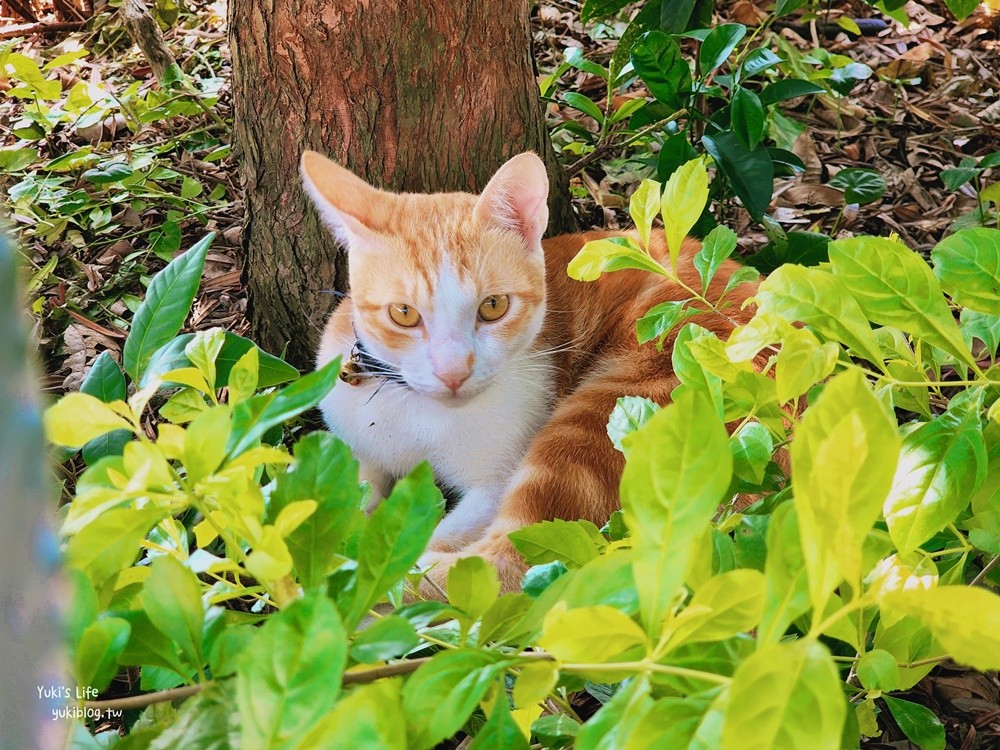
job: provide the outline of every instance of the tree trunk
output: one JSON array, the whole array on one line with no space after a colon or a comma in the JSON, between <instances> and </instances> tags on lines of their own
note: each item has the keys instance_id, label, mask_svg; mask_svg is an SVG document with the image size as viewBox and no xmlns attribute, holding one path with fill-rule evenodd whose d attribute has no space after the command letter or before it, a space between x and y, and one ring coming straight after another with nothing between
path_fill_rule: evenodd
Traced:
<instances>
[{"instance_id":1,"label":"tree trunk","mask_svg":"<svg viewBox=\"0 0 1000 750\"><path fill-rule=\"evenodd\" d=\"M314 149L329 155L373 184L394 191L479 191L505 159L528 149L538 152L550 167L550 231L565 231L574 225L565 178L557 165L545 126L534 72L527 0L230 0L230 31L233 56L234 100L234 141L239 155L245 192L247 221L244 232L251 319L258 342L275 351L287 347L288 359L300 365L311 363L318 331L347 282L342 252L323 228L301 189L297 163L303 150Z\"/></svg>"}]
</instances>

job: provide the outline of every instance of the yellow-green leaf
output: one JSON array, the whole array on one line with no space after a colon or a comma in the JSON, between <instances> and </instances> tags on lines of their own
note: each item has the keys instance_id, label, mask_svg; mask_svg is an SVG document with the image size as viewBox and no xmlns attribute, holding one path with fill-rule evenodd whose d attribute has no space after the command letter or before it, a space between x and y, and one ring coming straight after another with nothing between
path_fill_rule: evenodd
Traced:
<instances>
[{"instance_id":1,"label":"yellow-green leaf","mask_svg":"<svg viewBox=\"0 0 1000 750\"><path fill-rule=\"evenodd\" d=\"M815 405L807 411L791 447L793 485L804 559L809 578L810 597L817 615L822 613L829 595L843 578L855 585L863 574L862 548L866 537L878 517L892 481L900 446L896 425L871 391L860 372L852 370L831 379Z\"/></svg>"},{"instance_id":2,"label":"yellow-green leaf","mask_svg":"<svg viewBox=\"0 0 1000 750\"><path fill-rule=\"evenodd\" d=\"M709 197L708 184L708 174L703 160L699 158L689 161L677 169L669 178L664 188L662 196L661 211L667 244L673 268L676 268L678 256L683 242L702 214Z\"/></svg>"},{"instance_id":3,"label":"yellow-green leaf","mask_svg":"<svg viewBox=\"0 0 1000 750\"><path fill-rule=\"evenodd\" d=\"M661 202L660 195L661 186L659 182L647 179L642 181L630 198L629 213L639 233L643 248L648 249L652 223L659 211Z\"/></svg>"},{"instance_id":4,"label":"yellow-green leaf","mask_svg":"<svg viewBox=\"0 0 1000 750\"><path fill-rule=\"evenodd\" d=\"M840 353L840 347L833 342L820 343L816 337L807 329L795 329L788 333L783 340L776 364L776 386L779 401L786 402L807 392L811 387L825 378L833 371Z\"/></svg>"},{"instance_id":5,"label":"yellow-green leaf","mask_svg":"<svg viewBox=\"0 0 1000 750\"><path fill-rule=\"evenodd\" d=\"M541 702L547 697L554 688L559 676L557 665L551 661L538 661L524 666L517 678L512 693L516 708L525 708Z\"/></svg>"},{"instance_id":6,"label":"yellow-green leaf","mask_svg":"<svg viewBox=\"0 0 1000 750\"><path fill-rule=\"evenodd\" d=\"M571 278L581 281L595 281L605 272L611 272L629 268L649 271L661 275L666 275L665 269L649 255L634 246L634 241L630 237L594 240L586 243L568 265L567 272Z\"/></svg>"},{"instance_id":7,"label":"yellow-green leaf","mask_svg":"<svg viewBox=\"0 0 1000 750\"><path fill-rule=\"evenodd\" d=\"M70 393L63 397L45 411L43 419L46 437L54 444L78 449L92 439L116 429L124 429L134 432L132 425L103 402L93 396L82 393Z\"/></svg>"},{"instance_id":8,"label":"yellow-green leaf","mask_svg":"<svg viewBox=\"0 0 1000 750\"><path fill-rule=\"evenodd\" d=\"M263 527L260 537L255 543L246 563L247 571L258 580L267 581L274 581L280 579L292 571L292 558L285 543L274 526L268 526Z\"/></svg>"},{"instance_id":9,"label":"yellow-green leaf","mask_svg":"<svg viewBox=\"0 0 1000 750\"><path fill-rule=\"evenodd\" d=\"M641 627L624 613L607 605L599 605L568 610L564 603L559 603L548 612L544 620L542 635L539 640L540 645L563 663L600 663L608 661L634 647L648 643Z\"/></svg>"},{"instance_id":10,"label":"yellow-green leaf","mask_svg":"<svg viewBox=\"0 0 1000 750\"><path fill-rule=\"evenodd\" d=\"M282 507L274 521L274 526L280 536L284 538L288 536L311 516L314 514L319 504L314 500L307 499L292 502Z\"/></svg>"}]
</instances>

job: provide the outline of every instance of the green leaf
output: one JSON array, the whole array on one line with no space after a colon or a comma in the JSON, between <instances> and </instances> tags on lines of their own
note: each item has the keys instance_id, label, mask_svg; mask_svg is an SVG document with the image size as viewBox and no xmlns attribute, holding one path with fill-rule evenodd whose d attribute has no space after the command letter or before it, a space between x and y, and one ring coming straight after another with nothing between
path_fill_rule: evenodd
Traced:
<instances>
[{"instance_id":1,"label":"green leaf","mask_svg":"<svg viewBox=\"0 0 1000 750\"><path fill-rule=\"evenodd\" d=\"M948 8L955 16L958 21L962 21L974 12L980 3L976 0L945 0L945 3Z\"/></svg>"},{"instance_id":2,"label":"green leaf","mask_svg":"<svg viewBox=\"0 0 1000 750\"><path fill-rule=\"evenodd\" d=\"M630 649L647 643L646 635L641 627L625 614L611 606L601 605L567 609L565 603L559 603L546 614L539 644L561 662L601 663L610 661Z\"/></svg>"},{"instance_id":3,"label":"green leaf","mask_svg":"<svg viewBox=\"0 0 1000 750\"><path fill-rule=\"evenodd\" d=\"M513 689L512 694L515 706L519 708L526 708L542 702L546 699L555 687L559 677L558 665L554 661L545 660L526 664L521 670Z\"/></svg>"},{"instance_id":4,"label":"green leaf","mask_svg":"<svg viewBox=\"0 0 1000 750\"><path fill-rule=\"evenodd\" d=\"M703 213L709 196L707 171L703 159L694 159L684 164L673 173L665 184L661 199L661 215L672 266L676 271L678 259L682 244Z\"/></svg>"},{"instance_id":5,"label":"green leaf","mask_svg":"<svg viewBox=\"0 0 1000 750\"><path fill-rule=\"evenodd\" d=\"M888 188L885 180L876 170L857 168L848 168L840 171L829 181L829 185L843 192L845 203L865 205L873 202L883 197Z\"/></svg>"},{"instance_id":6,"label":"green leaf","mask_svg":"<svg viewBox=\"0 0 1000 750\"><path fill-rule=\"evenodd\" d=\"M0 149L0 170L11 173L21 171L32 164L39 159L39 151L34 148L21 148L9 147Z\"/></svg>"},{"instance_id":7,"label":"green leaf","mask_svg":"<svg viewBox=\"0 0 1000 750\"><path fill-rule=\"evenodd\" d=\"M946 735L944 726L933 712L922 705L883 695L882 697L894 719L907 738L923 750L946 750Z\"/></svg>"},{"instance_id":8,"label":"green leaf","mask_svg":"<svg viewBox=\"0 0 1000 750\"><path fill-rule=\"evenodd\" d=\"M766 467L770 461L773 450L773 442L770 432L758 422L747 422L728 440L733 460L733 472L736 477L748 483L759 484L763 481Z\"/></svg>"},{"instance_id":9,"label":"green leaf","mask_svg":"<svg viewBox=\"0 0 1000 750\"><path fill-rule=\"evenodd\" d=\"M581 281L593 281L599 278L603 273L632 268L649 271L661 275L667 275L662 266L650 256L634 246L634 242L629 238L614 238L588 241L567 266L567 273L571 278Z\"/></svg>"},{"instance_id":10,"label":"green leaf","mask_svg":"<svg viewBox=\"0 0 1000 750\"><path fill-rule=\"evenodd\" d=\"M829 381L815 405L806 412L790 449L794 492L800 530L802 550L809 579L810 596L816 616L821 615L834 588L844 578L855 587L865 572L862 555L864 541L879 515L891 484L900 448L895 421L886 412L859 371L850 370Z\"/></svg>"},{"instance_id":11,"label":"green leaf","mask_svg":"<svg viewBox=\"0 0 1000 750\"><path fill-rule=\"evenodd\" d=\"M448 601L474 620L482 616L496 601L500 590L500 585L496 569L481 557L466 557L458 560L449 571L447 581Z\"/></svg>"},{"instance_id":12,"label":"green leaf","mask_svg":"<svg viewBox=\"0 0 1000 750\"><path fill-rule=\"evenodd\" d=\"M414 627L409 621L396 615L390 615L377 620L370 626L363 630L356 636L350 649L350 658L362 663L376 663L400 657L418 645L420 640Z\"/></svg>"},{"instance_id":13,"label":"green leaf","mask_svg":"<svg viewBox=\"0 0 1000 750\"><path fill-rule=\"evenodd\" d=\"M775 81L761 90L759 97L761 104L765 106L807 95L823 93L824 88L810 81L788 78Z\"/></svg>"},{"instance_id":14,"label":"green leaf","mask_svg":"<svg viewBox=\"0 0 1000 750\"><path fill-rule=\"evenodd\" d=\"M701 45L699 52L700 73L704 77L718 69L729 57L737 45L746 34L747 29L744 25L737 23L724 23L714 27L705 38Z\"/></svg>"},{"instance_id":15,"label":"green leaf","mask_svg":"<svg viewBox=\"0 0 1000 750\"><path fill-rule=\"evenodd\" d=\"M529 565L548 563L557 560L564 562L571 568L580 567L599 555L606 543L596 526L587 520L571 521L556 519L551 521L543 521L517 530L507 536Z\"/></svg>"},{"instance_id":16,"label":"green leaf","mask_svg":"<svg viewBox=\"0 0 1000 750\"><path fill-rule=\"evenodd\" d=\"M271 428L281 425L290 419L315 406L327 395L337 382L341 359L338 357L316 371L302 377L278 392L256 396L235 406L232 411L232 431L226 447L228 457L232 459L250 448Z\"/></svg>"},{"instance_id":17,"label":"green leaf","mask_svg":"<svg viewBox=\"0 0 1000 750\"><path fill-rule=\"evenodd\" d=\"M921 257L900 243L889 239L872 237L857 237L832 242L829 247L830 258L834 273L856 299L870 320L883 325L895 326L942 349L965 363L972 364L973 359L965 345L960 332L931 269Z\"/></svg>"},{"instance_id":18,"label":"green leaf","mask_svg":"<svg viewBox=\"0 0 1000 750\"><path fill-rule=\"evenodd\" d=\"M1000 316L1000 230L982 228L961 230L939 242L931 253L935 273L943 289L960 305L988 315Z\"/></svg>"},{"instance_id":19,"label":"green leaf","mask_svg":"<svg viewBox=\"0 0 1000 750\"><path fill-rule=\"evenodd\" d=\"M883 692L888 692L898 689L900 676L899 670L894 656L885 650L876 649L862 654L856 665L856 672L861 685L868 690L877 690Z\"/></svg>"},{"instance_id":20,"label":"green leaf","mask_svg":"<svg viewBox=\"0 0 1000 750\"><path fill-rule=\"evenodd\" d=\"M79 686L102 692L106 689L118 670L118 659L127 644L131 628L126 620L115 617L106 617L93 622L83 630L75 650L75 677Z\"/></svg>"},{"instance_id":21,"label":"green leaf","mask_svg":"<svg viewBox=\"0 0 1000 750\"><path fill-rule=\"evenodd\" d=\"M228 750L232 747L229 736L230 718L236 709L233 697L220 687L210 686L183 703L172 722L157 737L149 746L149 750L174 750L179 747L188 750ZM119 743L117 747L124 749L123 744ZM134 728L129 736L136 734Z\"/></svg>"},{"instance_id":22,"label":"green leaf","mask_svg":"<svg viewBox=\"0 0 1000 750\"><path fill-rule=\"evenodd\" d=\"M964 408L950 408L944 414L908 433L904 439L892 487L885 501L883 510L890 536L901 554L914 550L955 519L965 508L985 479L987 467L987 456L978 409Z\"/></svg>"},{"instance_id":23,"label":"green leaf","mask_svg":"<svg viewBox=\"0 0 1000 750\"><path fill-rule=\"evenodd\" d=\"M774 166L770 155L765 147L760 145L751 151L731 129L702 137L702 144L728 179L733 190L754 221L761 221L770 202L773 190Z\"/></svg>"},{"instance_id":24,"label":"green leaf","mask_svg":"<svg viewBox=\"0 0 1000 750\"><path fill-rule=\"evenodd\" d=\"M581 724L565 714L560 713L542 716L531 724L531 733L547 748L558 748L570 746L581 728Z\"/></svg>"},{"instance_id":25,"label":"green leaf","mask_svg":"<svg viewBox=\"0 0 1000 750\"><path fill-rule=\"evenodd\" d=\"M578 735L574 746L575 750L616 750L624 746L629 736L652 707L653 702L649 696L650 690L648 680L643 676L624 684L613 696L610 701L606 702L592 718L586 722Z\"/></svg>"},{"instance_id":26,"label":"green leaf","mask_svg":"<svg viewBox=\"0 0 1000 750\"><path fill-rule=\"evenodd\" d=\"M452 650L438 654L416 671L408 680L403 689L403 709L409 724L409 747L413 750L427 750L458 731L489 688L512 662L496 652L461 650Z\"/></svg>"},{"instance_id":27,"label":"green leaf","mask_svg":"<svg viewBox=\"0 0 1000 750\"><path fill-rule=\"evenodd\" d=\"M752 629L759 623L762 611L765 577L759 571L750 569L738 569L714 576L697 589L686 607L673 621L673 631L668 642L668 649L673 650L682 644L699 643L723 640Z\"/></svg>"},{"instance_id":28,"label":"green leaf","mask_svg":"<svg viewBox=\"0 0 1000 750\"><path fill-rule=\"evenodd\" d=\"M101 167L89 169L82 173L81 178L96 185L103 185L118 182L132 176L133 172L132 168L127 162L115 161L101 165Z\"/></svg>"},{"instance_id":29,"label":"green leaf","mask_svg":"<svg viewBox=\"0 0 1000 750\"><path fill-rule=\"evenodd\" d=\"M124 369L134 381L139 381L152 354L176 335L185 321L199 285L207 251L214 237L214 233L210 233L186 252L172 261L154 277L148 288L145 298L134 316L129 334L124 345L122 354Z\"/></svg>"},{"instance_id":30,"label":"green leaf","mask_svg":"<svg viewBox=\"0 0 1000 750\"><path fill-rule=\"evenodd\" d=\"M84 393L69 393L61 398L44 412L43 417L46 438L54 444L78 449L94 439L113 431L128 430L131 435L133 427L126 420L102 401L95 397Z\"/></svg>"},{"instance_id":31,"label":"green leaf","mask_svg":"<svg viewBox=\"0 0 1000 750\"><path fill-rule=\"evenodd\" d=\"M179 250L182 236L179 224L173 221L165 221L162 226L152 231L149 236L150 250L162 260L169 262L173 259L175 253Z\"/></svg>"},{"instance_id":32,"label":"green leaf","mask_svg":"<svg viewBox=\"0 0 1000 750\"><path fill-rule=\"evenodd\" d=\"M873 70L865 64L852 62L843 66L834 68L829 77L826 79L832 89L843 96L847 96L860 81L866 80L872 76Z\"/></svg>"},{"instance_id":33,"label":"green leaf","mask_svg":"<svg viewBox=\"0 0 1000 750\"><path fill-rule=\"evenodd\" d=\"M675 401L658 412L637 432L626 465L621 484L622 507L628 527L633 530L634 567L644 624L650 633L658 632L668 607L682 584L698 536L703 533L725 493L731 478L732 463L725 429L709 400L691 389L675 397ZM666 454L672 457L670 461L661 460Z\"/></svg>"},{"instance_id":34,"label":"green leaf","mask_svg":"<svg viewBox=\"0 0 1000 750\"><path fill-rule=\"evenodd\" d=\"M661 201L660 195L661 185L653 180L646 179L642 181L630 198L629 211L631 217L641 238L642 247L648 249L650 233L653 221L659 213Z\"/></svg>"},{"instance_id":35,"label":"green leaf","mask_svg":"<svg viewBox=\"0 0 1000 750\"><path fill-rule=\"evenodd\" d=\"M755 149L760 142L764 134L765 124L765 113L763 107L757 95L748 89L739 87L734 90L731 101L730 117L733 130L748 148Z\"/></svg>"},{"instance_id":36,"label":"green leaf","mask_svg":"<svg viewBox=\"0 0 1000 750\"><path fill-rule=\"evenodd\" d=\"M941 170L940 177L946 188L950 190L954 191L978 176L982 173L982 169L975 167L962 167L958 168Z\"/></svg>"},{"instance_id":37,"label":"green leaf","mask_svg":"<svg viewBox=\"0 0 1000 750\"><path fill-rule=\"evenodd\" d=\"M334 706L341 689L341 678L346 660L346 634L332 602L319 591L294 601L279 613L272 615L256 635L236 674L236 692L240 715L240 747L246 750L295 748L301 736Z\"/></svg>"},{"instance_id":38,"label":"green leaf","mask_svg":"<svg viewBox=\"0 0 1000 750\"><path fill-rule=\"evenodd\" d=\"M224 405L219 405L202 412L192 420L184 435L184 465L188 472L187 477L191 482L196 482L214 473L221 465L225 456L225 448L230 432L230 409Z\"/></svg>"},{"instance_id":39,"label":"green leaf","mask_svg":"<svg viewBox=\"0 0 1000 750\"><path fill-rule=\"evenodd\" d=\"M765 575L764 604L758 634L758 641L762 644L773 644L778 642L793 621L808 610L810 602L808 583L797 516L794 503L786 503L775 509L768 526L766 541L767 554L764 571Z\"/></svg>"},{"instance_id":40,"label":"green leaf","mask_svg":"<svg viewBox=\"0 0 1000 750\"><path fill-rule=\"evenodd\" d=\"M674 39L662 31L649 31L638 37L631 50L631 58L633 66L652 95L659 101L675 110L683 108L686 104L691 85L691 73L688 64L683 57L680 48Z\"/></svg>"},{"instance_id":41,"label":"green leaf","mask_svg":"<svg viewBox=\"0 0 1000 750\"><path fill-rule=\"evenodd\" d=\"M614 15L628 4L628 0L585 0L581 10L581 21L585 23L597 19L605 18Z\"/></svg>"},{"instance_id":42,"label":"green leaf","mask_svg":"<svg viewBox=\"0 0 1000 750\"><path fill-rule=\"evenodd\" d=\"M566 92L563 96L566 103L570 106L580 111L596 120L598 124L603 124L604 120L604 115L594 102L589 98L577 92Z\"/></svg>"},{"instance_id":43,"label":"green leaf","mask_svg":"<svg viewBox=\"0 0 1000 750\"><path fill-rule=\"evenodd\" d=\"M138 557L141 551L140 545L153 526L169 514L169 509L147 506L141 509L125 507L106 511L70 539L66 547L65 560L67 566L86 571L97 590L107 581L131 565Z\"/></svg>"},{"instance_id":44,"label":"green leaf","mask_svg":"<svg viewBox=\"0 0 1000 750\"><path fill-rule=\"evenodd\" d=\"M610 415L607 427L608 435L616 449L626 453L625 441L627 436L644 425L652 415L658 411L660 406L647 398L631 396L617 398L615 407Z\"/></svg>"},{"instance_id":45,"label":"green leaf","mask_svg":"<svg viewBox=\"0 0 1000 750\"><path fill-rule=\"evenodd\" d=\"M796 329L791 331L783 338L775 369L776 388L779 401L783 403L802 395L833 372L841 350L835 342L821 344L808 329Z\"/></svg>"},{"instance_id":46,"label":"green leaf","mask_svg":"<svg viewBox=\"0 0 1000 750\"><path fill-rule=\"evenodd\" d=\"M783 60L771 50L764 47L760 47L751 51L744 59L740 67L740 78L750 78L777 65Z\"/></svg>"},{"instance_id":47,"label":"green leaf","mask_svg":"<svg viewBox=\"0 0 1000 750\"><path fill-rule=\"evenodd\" d=\"M80 392L93 396L103 402L108 403L125 399L127 395L126 381L120 368L109 352L105 351L97 357L80 387ZM121 455L124 444L132 439L132 431L125 429L108 432L91 440L83 446L83 455L87 464L91 465L104 456Z\"/></svg>"},{"instance_id":48,"label":"green leaf","mask_svg":"<svg viewBox=\"0 0 1000 750\"><path fill-rule=\"evenodd\" d=\"M215 360L216 372L216 387L220 388L229 386L229 380L236 365L251 349L256 349L259 363L257 389L267 388L297 379L299 375L298 370L282 360L261 350L251 340L225 331L225 341ZM184 334L175 338L153 353L139 382L140 387L145 387L156 377L161 376L171 371L192 366L191 362L185 353L186 346L194 339L194 334Z\"/></svg>"},{"instance_id":49,"label":"green leaf","mask_svg":"<svg viewBox=\"0 0 1000 750\"><path fill-rule=\"evenodd\" d=\"M142 606L152 624L181 650L187 664L193 668L200 669L205 661L202 651L202 634L204 623L204 608L201 596L201 587L195 575L171 555L162 555L153 560L140 597Z\"/></svg>"},{"instance_id":50,"label":"green leaf","mask_svg":"<svg viewBox=\"0 0 1000 750\"><path fill-rule=\"evenodd\" d=\"M345 619L351 625L357 623L375 601L402 578L416 562L427 545L444 508L443 497L434 483L433 471L428 463L422 463L396 485L391 494L372 513L362 533L359 544L356 594L353 607Z\"/></svg>"},{"instance_id":51,"label":"green leaf","mask_svg":"<svg viewBox=\"0 0 1000 750\"><path fill-rule=\"evenodd\" d=\"M296 750L314 750L321 748L359 750L408 750L407 730L400 698L400 680L380 680L356 688L346 695L308 732L304 735L296 746Z\"/></svg>"},{"instance_id":52,"label":"green leaf","mask_svg":"<svg viewBox=\"0 0 1000 750\"><path fill-rule=\"evenodd\" d=\"M504 750L529 750L529 745L519 727L512 717L506 696L501 694L494 702L493 709L487 721L474 736L468 750L496 750L500 748Z\"/></svg>"},{"instance_id":53,"label":"green leaf","mask_svg":"<svg viewBox=\"0 0 1000 750\"><path fill-rule=\"evenodd\" d=\"M763 647L748 658L737 669L730 686L723 727L722 750L839 750L842 729L847 709L838 672L826 648L814 640L806 639Z\"/></svg>"},{"instance_id":54,"label":"green leaf","mask_svg":"<svg viewBox=\"0 0 1000 750\"><path fill-rule=\"evenodd\" d=\"M340 552L344 543L360 525L362 518L360 510L361 494L358 477L359 467L347 445L330 433L314 432L301 439L294 447L295 464L286 471L278 474L271 497L269 514L273 521L286 506L302 500L317 501L316 511L285 538L300 583L306 590L321 584L336 563L332 553Z\"/></svg>"},{"instance_id":55,"label":"green leaf","mask_svg":"<svg viewBox=\"0 0 1000 750\"><path fill-rule=\"evenodd\" d=\"M787 265L778 269L762 282L757 297L760 313L769 314L804 323L826 338L842 342L858 355L873 363L883 363L883 355L869 324L856 300L851 296L837 278L823 270Z\"/></svg>"},{"instance_id":56,"label":"green leaf","mask_svg":"<svg viewBox=\"0 0 1000 750\"><path fill-rule=\"evenodd\" d=\"M656 339L658 348L662 347L663 342L669 334L677 325L690 316L697 314L697 310L687 308L688 300L683 301L660 303L649 310L643 317L636 321L636 334L638 343L643 344Z\"/></svg>"},{"instance_id":57,"label":"green leaf","mask_svg":"<svg viewBox=\"0 0 1000 750\"><path fill-rule=\"evenodd\" d=\"M693 259L693 264L699 274L702 285L702 294L705 295L715 275L726 259L730 257L737 246L737 234L727 227L719 225L712 230L704 239L700 249Z\"/></svg>"}]
</instances>

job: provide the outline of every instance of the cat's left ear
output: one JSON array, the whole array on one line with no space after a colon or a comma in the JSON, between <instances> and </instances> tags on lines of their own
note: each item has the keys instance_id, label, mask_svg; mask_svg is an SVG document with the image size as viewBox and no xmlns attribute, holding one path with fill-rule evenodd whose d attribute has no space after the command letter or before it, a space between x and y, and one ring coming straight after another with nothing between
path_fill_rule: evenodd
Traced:
<instances>
[{"instance_id":1,"label":"cat's left ear","mask_svg":"<svg viewBox=\"0 0 1000 750\"><path fill-rule=\"evenodd\" d=\"M530 249L539 249L541 239L548 222L548 177L544 163L536 154L529 152L511 158L494 175L481 194L474 210L476 216L480 221L497 224L502 227L516 231Z\"/></svg>"}]
</instances>

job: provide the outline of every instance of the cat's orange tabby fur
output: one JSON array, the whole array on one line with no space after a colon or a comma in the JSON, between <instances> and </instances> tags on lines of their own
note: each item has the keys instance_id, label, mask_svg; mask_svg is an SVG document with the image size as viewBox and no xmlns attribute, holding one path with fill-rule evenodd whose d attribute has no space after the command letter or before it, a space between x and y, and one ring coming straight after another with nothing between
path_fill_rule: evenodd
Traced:
<instances>
[{"instance_id":1,"label":"cat's orange tabby fur","mask_svg":"<svg viewBox=\"0 0 1000 750\"><path fill-rule=\"evenodd\" d=\"M321 406L330 428L352 446L378 499L420 460L430 460L439 479L462 492L462 500L442 521L422 562L436 565L428 575L443 589L449 567L458 557L479 555L497 566L504 590L517 589L526 565L506 537L513 530L546 519L588 519L601 526L618 506L618 487L625 461L606 435L607 420L620 395L643 396L664 404L677 382L671 370L672 335L662 351L636 342L635 321L657 303L691 296L672 282L647 272L629 270L606 274L591 284L575 281L566 274L567 264L587 241L621 233L589 232L541 240L547 221L548 184L543 164L533 153L516 156L499 169L482 194L393 194L378 190L319 154L306 152L301 163L305 185L327 224L348 248L351 292L326 323L318 363L362 352L361 375L352 385L339 384ZM756 287L746 283L730 293L726 316L702 314L689 319L725 338L735 325L751 317L741 306ZM699 243L688 239L681 254L678 275L693 288L701 285L691 261ZM737 265L728 261L715 276L707 296L717 300ZM652 252L660 261L667 259L661 236L653 241Z\"/></svg>"}]
</instances>

